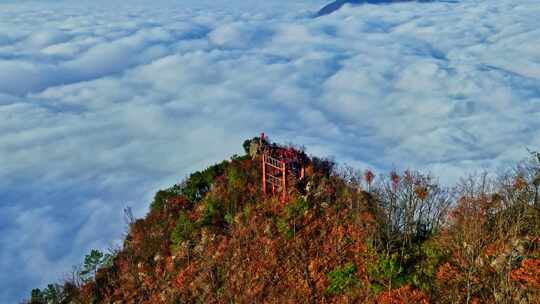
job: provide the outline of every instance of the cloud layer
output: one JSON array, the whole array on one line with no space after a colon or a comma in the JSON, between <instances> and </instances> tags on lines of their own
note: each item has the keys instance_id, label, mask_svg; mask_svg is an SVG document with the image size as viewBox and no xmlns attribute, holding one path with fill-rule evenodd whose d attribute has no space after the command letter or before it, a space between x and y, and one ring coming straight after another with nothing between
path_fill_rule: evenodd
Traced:
<instances>
[{"instance_id":1,"label":"cloud layer","mask_svg":"<svg viewBox=\"0 0 540 304\"><path fill-rule=\"evenodd\" d=\"M535 0L472 0L455 3L446 2L345 6L335 13L315 19L311 18L324 1L232 1L196 1L192 4L165 1L148 3L133 1L75 4L68 2L32 2L0 4L0 232L0 303L11 303L21 299L32 288L60 278L91 248L104 248L121 237L124 227L121 208L130 205L142 217L155 190L181 180L188 173L241 151L242 140L265 130L274 140L304 144L312 154L329 155L362 169L367 166L380 170L409 167L432 171L449 184L468 171L494 169L521 159L529 148L540 149L540 136L540 4Z\"/></svg>"}]
</instances>

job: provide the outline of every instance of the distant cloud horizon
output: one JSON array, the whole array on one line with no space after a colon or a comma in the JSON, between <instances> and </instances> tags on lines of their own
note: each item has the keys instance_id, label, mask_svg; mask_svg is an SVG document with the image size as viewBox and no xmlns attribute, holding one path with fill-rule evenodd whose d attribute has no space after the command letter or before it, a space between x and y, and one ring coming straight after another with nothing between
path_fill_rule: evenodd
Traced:
<instances>
[{"instance_id":1,"label":"distant cloud horizon","mask_svg":"<svg viewBox=\"0 0 540 304\"><path fill-rule=\"evenodd\" d=\"M93 248L104 249L120 241L125 231L122 209L131 205L136 216L144 216L155 191L180 181L190 173L242 151L242 141L265 131L274 141L304 145L310 155L333 156L339 163L380 172L410 168L432 173L448 185L467 173L509 166L527 156L527 149L540 150L540 19L540 2L533 0L470 1L348 6L319 18L312 17L327 1L173 1L100 1L89 3L62 1L11 3L0 2L0 252L0 303L14 303L30 295L30 290L61 279Z\"/></svg>"}]
</instances>

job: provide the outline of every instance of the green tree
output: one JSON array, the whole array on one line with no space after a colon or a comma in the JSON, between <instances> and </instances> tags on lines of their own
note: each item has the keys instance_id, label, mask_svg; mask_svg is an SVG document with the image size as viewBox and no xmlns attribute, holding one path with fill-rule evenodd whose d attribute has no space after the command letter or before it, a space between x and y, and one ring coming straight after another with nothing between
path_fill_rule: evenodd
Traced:
<instances>
[{"instance_id":1,"label":"green tree","mask_svg":"<svg viewBox=\"0 0 540 304\"><path fill-rule=\"evenodd\" d=\"M29 304L44 304L46 303L43 294L39 288L34 288L36 289L32 289L31 294L31 298Z\"/></svg>"},{"instance_id":2,"label":"green tree","mask_svg":"<svg viewBox=\"0 0 540 304\"><path fill-rule=\"evenodd\" d=\"M104 267L108 267L112 265L112 258L113 258L111 254L105 254L99 250L93 249L90 253L85 256L84 262L81 270L79 274L83 282L87 283L93 279L98 269Z\"/></svg>"},{"instance_id":3,"label":"green tree","mask_svg":"<svg viewBox=\"0 0 540 304\"><path fill-rule=\"evenodd\" d=\"M48 284L47 288L43 291L43 296L47 304L57 304L61 303L64 297L64 293L63 288L61 285L57 284Z\"/></svg>"}]
</instances>

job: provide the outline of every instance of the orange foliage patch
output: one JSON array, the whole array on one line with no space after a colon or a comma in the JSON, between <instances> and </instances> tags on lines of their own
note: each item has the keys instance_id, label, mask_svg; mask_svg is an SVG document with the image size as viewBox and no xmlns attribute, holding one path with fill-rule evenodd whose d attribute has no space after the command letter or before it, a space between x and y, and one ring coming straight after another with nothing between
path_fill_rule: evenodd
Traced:
<instances>
[{"instance_id":1,"label":"orange foliage patch","mask_svg":"<svg viewBox=\"0 0 540 304\"><path fill-rule=\"evenodd\" d=\"M522 262L520 267L512 271L511 276L512 279L521 283L529 287L536 288L540 288L540 260L536 259L526 259L522 261Z\"/></svg>"},{"instance_id":2,"label":"orange foliage patch","mask_svg":"<svg viewBox=\"0 0 540 304\"><path fill-rule=\"evenodd\" d=\"M177 276L175 282L175 286L180 289L181 289L185 288L187 283L189 283L195 272L196 268L194 263L189 265L185 268L180 271Z\"/></svg>"},{"instance_id":3,"label":"orange foliage patch","mask_svg":"<svg viewBox=\"0 0 540 304\"><path fill-rule=\"evenodd\" d=\"M421 200L425 200L428 196L429 193L427 187L426 187L422 185L417 185L414 190L417 197L421 199Z\"/></svg>"},{"instance_id":4,"label":"orange foliage patch","mask_svg":"<svg viewBox=\"0 0 540 304\"><path fill-rule=\"evenodd\" d=\"M408 285L399 288L388 291L382 293L377 297L376 302L378 304L429 304L428 298L422 291L415 289Z\"/></svg>"},{"instance_id":5,"label":"orange foliage patch","mask_svg":"<svg viewBox=\"0 0 540 304\"><path fill-rule=\"evenodd\" d=\"M453 266L449 263L447 262L442 265L439 268L436 275L438 281L443 282L451 282L456 280L460 275L459 271Z\"/></svg>"},{"instance_id":6,"label":"orange foliage patch","mask_svg":"<svg viewBox=\"0 0 540 304\"><path fill-rule=\"evenodd\" d=\"M527 186L527 182L525 180L522 176L517 176L514 181L514 188L518 190L522 190Z\"/></svg>"}]
</instances>

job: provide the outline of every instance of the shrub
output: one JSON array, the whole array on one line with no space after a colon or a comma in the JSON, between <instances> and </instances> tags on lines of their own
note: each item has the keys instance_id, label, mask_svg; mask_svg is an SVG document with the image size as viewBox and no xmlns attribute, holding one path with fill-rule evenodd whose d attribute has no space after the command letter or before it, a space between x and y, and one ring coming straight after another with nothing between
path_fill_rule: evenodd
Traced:
<instances>
[{"instance_id":1,"label":"shrub","mask_svg":"<svg viewBox=\"0 0 540 304\"><path fill-rule=\"evenodd\" d=\"M283 237L287 239L291 239L293 237L294 233L293 231L286 220L278 217L276 220L276 227L278 231Z\"/></svg>"},{"instance_id":2,"label":"shrub","mask_svg":"<svg viewBox=\"0 0 540 304\"><path fill-rule=\"evenodd\" d=\"M393 254L389 255L383 254L378 257L377 261L369 264L368 268L368 272L371 282L370 287L374 292L379 292L386 288L390 289L394 286L398 286L402 284L406 281L406 277L404 275L403 269L399 263L398 259L397 254Z\"/></svg>"},{"instance_id":3,"label":"shrub","mask_svg":"<svg viewBox=\"0 0 540 304\"><path fill-rule=\"evenodd\" d=\"M428 241L421 245L419 256L414 256L413 259L417 261L414 267L414 272L411 277L411 283L416 287L424 291L434 292L435 287L433 283L437 278L437 272L440 266L449 254L432 242Z\"/></svg>"},{"instance_id":4,"label":"shrub","mask_svg":"<svg viewBox=\"0 0 540 304\"><path fill-rule=\"evenodd\" d=\"M243 218L245 222L249 221L249 219L251 212L251 207L249 206L244 206L243 210L242 211Z\"/></svg>"},{"instance_id":5,"label":"shrub","mask_svg":"<svg viewBox=\"0 0 540 304\"><path fill-rule=\"evenodd\" d=\"M335 269L327 274L329 285L325 292L332 294L341 294L350 291L358 282L355 276L356 270L356 266L352 263L348 263L344 265Z\"/></svg>"},{"instance_id":6,"label":"shrub","mask_svg":"<svg viewBox=\"0 0 540 304\"><path fill-rule=\"evenodd\" d=\"M222 221L224 216L223 215L223 206L218 201L211 197L205 199L204 204L203 211L201 216L199 222L201 226L207 226L216 224Z\"/></svg>"},{"instance_id":7,"label":"shrub","mask_svg":"<svg viewBox=\"0 0 540 304\"><path fill-rule=\"evenodd\" d=\"M309 209L310 205L307 200L302 198L298 198L294 203L291 203L285 206L284 210L285 212L284 219L280 218L277 223L278 227L278 231L287 239L293 238L296 234L297 228L297 224Z\"/></svg>"},{"instance_id":8,"label":"shrub","mask_svg":"<svg viewBox=\"0 0 540 304\"><path fill-rule=\"evenodd\" d=\"M187 197L191 202L195 202L200 201L209 190L212 183L216 177L221 176L224 172L229 163L226 161L222 162L209 167L205 170L196 172L190 175L188 179L184 181L182 186L181 193Z\"/></svg>"},{"instance_id":9,"label":"shrub","mask_svg":"<svg viewBox=\"0 0 540 304\"><path fill-rule=\"evenodd\" d=\"M227 212L224 217L224 219L230 227L231 226L234 224L234 217L232 213L228 212Z\"/></svg>"},{"instance_id":10,"label":"shrub","mask_svg":"<svg viewBox=\"0 0 540 304\"><path fill-rule=\"evenodd\" d=\"M288 218L295 218L301 216L308 210L309 210L310 206L309 202L306 199L302 198L298 198L294 203L286 205L285 210Z\"/></svg>"},{"instance_id":11,"label":"shrub","mask_svg":"<svg viewBox=\"0 0 540 304\"><path fill-rule=\"evenodd\" d=\"M151 204L150 206L150 210L162 210L165 205L168 199L178 195L178 190L174 186L172 187L164 190L160 190L155 194L154 199Z\"/></svg>"},{"instance_id":12,"label":"shrub","mask_svg":"<svg viewBox=\"0 0 540 304\"><path fill-rule=\"evenodd\" d=\"M191 221L185 212L181 212L176 223L176 225L171 235L171 241L174 247L178 245L184 241L190 240L192 236L196 229L195 223Z\"/></svg>"}]
</instances>

